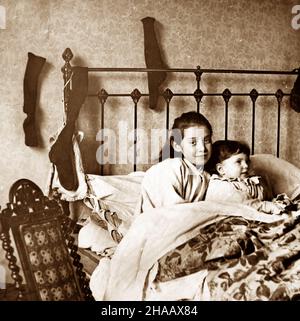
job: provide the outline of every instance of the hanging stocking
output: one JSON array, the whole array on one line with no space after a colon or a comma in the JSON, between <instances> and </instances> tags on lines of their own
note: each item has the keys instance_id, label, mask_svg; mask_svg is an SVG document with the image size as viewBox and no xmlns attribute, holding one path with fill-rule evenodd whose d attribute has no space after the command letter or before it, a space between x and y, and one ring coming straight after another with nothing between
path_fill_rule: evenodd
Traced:
<instances>
[{"instance_id":1,"label":"hanging stocking","mask_svg":"<svg viewBox=\"0 0 300 321\"><path fill-rule=\"evenodd\" d=\"M155 19L151 17L146 17L141 20L143 24L144 34L144 48L145 60L147 68L156 69L162 69L166 67L162 59L159 46L156 37L154 27L154 23ZM163 82L166 78L166 72L148 72L148 77L149 99L149 106L152 110L156 108L159 94L159 88Z\"/></svg>"},{"instance_id":2,"label":"hanging stocking","mask_svg":"<svg viewBox=\"0 0 300 321\"><path fill-rule=\"evenodd\" d=\"M33 53L29 52L28 55L28 59L26 68L25 73L23 85L24 102L23 111L28 115L23 124L25 136L25 145L33 147L38 145L35 121L35 113L36 107L37 91L38 79L43 66L46 61L46 59L42 57L34 55Z\"/></svg>"},{"instance_id":3,"label":"hanging stocking","mask_svg":"<svg viewBox=\"0 0 300 321\"><path fill-rule=\"evenodd\" d=\"M85 67L73 67L72 70L73 74L71 80L72 88L70 91L66 121L66 125L65 126L59 135L56 141L52 146L49 153L50 161L56 165L59 181L64 188L68 190L77 190L78 186L78 180L75 163L75 158L72 140L75 129L75 124L79 114L80 109L87 95L88 89L88 69Z\"/></svg>"},{"instance_id":4,"label":"hanging stocking","mask_svg":"<svg viewBox=\"0 0 300 321\"><path fill-rule=\"evenodd\" d=\"M295 82L293 88L291 92L290 101L291 108L295 110L295 111L299 113L300 111L300 68L298 71L299 73Z\"/></svg>"}]
</instances>

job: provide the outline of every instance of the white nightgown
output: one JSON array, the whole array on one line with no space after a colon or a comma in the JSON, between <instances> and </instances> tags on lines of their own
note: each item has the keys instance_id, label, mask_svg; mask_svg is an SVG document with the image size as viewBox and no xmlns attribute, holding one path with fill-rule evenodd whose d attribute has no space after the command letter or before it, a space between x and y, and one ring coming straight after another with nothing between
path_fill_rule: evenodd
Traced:
<instances>
[{"instance_id":1,"label":"white nightgown","mask_svg":"<svg viewBox=\"0 0 300 321\"><path fill-rule=\"evenodd\" d=\"M172 159L167 159L151 167L145 174L141 187L141 201L139 205L139 211L143 212L149 208L164 207L180 203L195 202L200 201L204 199L209 180L210 175L206 172L202 170L198 170L192 163L185 159L177 158Z\"/></svg>"}]
</instances>

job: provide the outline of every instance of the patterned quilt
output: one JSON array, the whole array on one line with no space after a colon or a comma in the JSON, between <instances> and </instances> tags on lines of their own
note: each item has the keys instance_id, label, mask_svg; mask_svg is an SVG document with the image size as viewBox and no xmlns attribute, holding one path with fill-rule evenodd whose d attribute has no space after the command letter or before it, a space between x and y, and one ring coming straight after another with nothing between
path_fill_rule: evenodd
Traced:
<instances>
[{"instance_id":1,"label":"patterned quilt","mask_svg":"<svg viewBox=\"0 0 300 321\"><path fill-rule=\"evenodd\" d=\"M156 281L164 282L196 272L202 269L209 270L206 278L211 300L243 300L247 301L262 300L300 300L300 218L291 214L284 221L273 223L266 223L251 221L241 217L227 217L217 222L201 228L197 236L180 246L164 255L159 261L159 267Z\"/></svg>"}]
</instances>

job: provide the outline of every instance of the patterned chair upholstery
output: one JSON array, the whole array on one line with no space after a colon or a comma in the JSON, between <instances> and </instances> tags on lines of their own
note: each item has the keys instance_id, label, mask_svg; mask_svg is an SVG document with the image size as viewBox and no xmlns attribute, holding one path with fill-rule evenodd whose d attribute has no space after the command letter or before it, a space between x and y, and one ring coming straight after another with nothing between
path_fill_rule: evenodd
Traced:
<instances>
[{"instance_id":1,"label":"patterned chair upholstery","mask_svg":"<svg viewBox=\"0 0 300 321\"><path fill-rule=\"evenodd\" d=\"M71 301L93 300L86 276L82 270L82 266L72 234L75 224L64 212L60 203L45 196L37 185L26 179L22 179L13 184L9 193L9 202L0 214L0 236L3 248L6 252L9 267L17 292L16 300ZM10 234L12 234L21 265L25 281L24 286L17 260L14 254L14 249L11 243Z\"/></svg>"}]
</instances>

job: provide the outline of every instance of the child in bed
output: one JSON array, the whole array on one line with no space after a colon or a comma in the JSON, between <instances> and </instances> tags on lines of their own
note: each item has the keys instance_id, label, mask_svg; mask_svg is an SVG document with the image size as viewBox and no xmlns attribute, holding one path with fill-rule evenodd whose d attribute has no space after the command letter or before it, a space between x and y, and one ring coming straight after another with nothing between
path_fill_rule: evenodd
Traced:
<instances>
[{"instance_id":1,"label":"child in bed","mask_svg":"<svg viewBox=\"0 0 300 321\"><path fill-rule=\"evenodd\" d=\"M249 168L250 158L250 150L247 145L237 141L229 140L219 140L214 143L212 147L212 155L208 165L212 174L205 199L208 200L227 201L241 203L251 206L258 210L266 213L277 214L281 213L284 209L283 204L269 201L267 201L272 199L272 194L271 190L264 180L259 176L251 175Z\"/></svg>"},{"instance_id":2,"label":"child in bed","mask_svg":"<svg viewBox=\"0 0 300 321\"><path fill-rule=\"evenodd\" d=\"M160 160L162 161L151 167L145 174L141 187L141 200L138 211L143 212L149 208L161 207L180 203L193 202L203 200L205 195L209 180L210 175L204 170L204 166L210 158L212 146L211 140L212 134L212 128L208 120L202 114L195 112L187 112L176 118L173 124L169 141L162 150Z\"/></svg>"}]
</instances>

